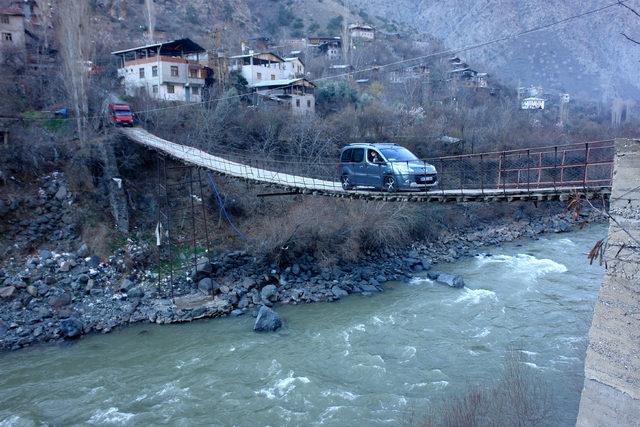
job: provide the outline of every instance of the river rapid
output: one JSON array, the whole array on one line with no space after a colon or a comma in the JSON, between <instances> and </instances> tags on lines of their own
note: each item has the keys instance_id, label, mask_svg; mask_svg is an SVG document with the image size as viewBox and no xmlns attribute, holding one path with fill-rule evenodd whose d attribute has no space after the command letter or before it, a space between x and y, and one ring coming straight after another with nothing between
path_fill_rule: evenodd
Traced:
<instances>
[{"instance_id":1,"label":"river rapid","mask_svg":"<svg viewBox=\"0 0 640 427\"><path fill-rule=\"evenodd\" d=\"M213 319L178 325L142 325L125 328L110 334L88 336L73 344L64 346L42 345L31 349L0 354L0 426L93 424L98 425L339 425L362 426L403 424L415 413L418 419L430 404L474 386L491 383L500 374L505 354L514 349L526 356L525 368L534 371L550 384L556 416L553 425L575 425L579 402L588 328L603 273L601 266L590 266L585 254L607 230L600 224L584 230L509 243L456 263L436 266L440 270L462 275L468 286L456 290L418 277L407 283L388 283L382 295L352 295L338 302L276 307L286 326L274 334L257 334L252 331L253 317Z\"/></svg>"}]
</instances>

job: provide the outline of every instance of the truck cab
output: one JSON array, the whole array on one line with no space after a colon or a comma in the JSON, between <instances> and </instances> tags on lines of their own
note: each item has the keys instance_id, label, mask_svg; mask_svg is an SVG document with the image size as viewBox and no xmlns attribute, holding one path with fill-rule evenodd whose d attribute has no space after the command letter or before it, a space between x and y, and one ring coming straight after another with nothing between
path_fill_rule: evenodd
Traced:
<instances>
[{"instance_id":1,"label":"truck cab","mask_svg":"<svg viewBox=\"0 0 640 427\"><path fill-rule=\"evenodd\" d=\"M108 109L107 113L110 121L113 125L122 126L133 126L134 122L133 115L130 106L126 104L108 104Z\"/></svg>"}]
</instances>

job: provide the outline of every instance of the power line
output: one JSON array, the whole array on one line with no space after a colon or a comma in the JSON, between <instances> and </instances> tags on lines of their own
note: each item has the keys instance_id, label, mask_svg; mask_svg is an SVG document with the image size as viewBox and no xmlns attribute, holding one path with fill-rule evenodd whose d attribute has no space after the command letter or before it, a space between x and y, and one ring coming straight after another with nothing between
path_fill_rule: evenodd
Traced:
<instances>
[{"instance_id":1,"label":"power line","mask_svg":"<svg viewBox=\"0 0 640 427\"><path fill-rule=\"evenodd\" d=\"M376 71L381 69L404 64L411 62L427 59L442 55L459 53L481 48L510 40L557 26L571 21L602 12L611 8L618 6L624 6L629 0L620 0L580 13L566 17L562 19L534 27L505 36L478 43L456 48L447 49L411 58L380 65L371 66L349 72L314 79L314 81L322 81L346 77L369 71ZM204 105L219 101L241 98L251 94L241 94L224 96L203 101L135 111L133 112L138 114L162 111ZM268 96L270 91L277 91L295 86L291 84L286 86L282 86L276 89L268 90L259 95L264 96ZM93 119L102 118L102 115L84 117L87 119ZM52 118L24 118L31 120L49 120ZM75 118L56 118L59 120L75 120Z\"/></svg>"}]
</instances>

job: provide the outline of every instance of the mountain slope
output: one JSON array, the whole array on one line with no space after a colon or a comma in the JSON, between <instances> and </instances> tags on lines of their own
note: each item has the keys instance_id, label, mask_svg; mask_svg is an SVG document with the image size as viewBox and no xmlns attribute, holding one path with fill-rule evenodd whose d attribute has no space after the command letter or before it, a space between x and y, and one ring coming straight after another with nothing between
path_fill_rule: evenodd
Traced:
<instances>
[{"instance_id":1,"label":"mountain slope","mask_svg":"<svg viewBox=\"0 0 640 427\"><path fill-rule=\"evenodd\" d=\"M463 57L472 62L482 62L494 73L525 85L540 84L549 89L569 92L573 95L585 98L640 97L640 82L637 69L640 47L626 40L620 33L640 34L640 20L619 5L602 12L488 47L463 53ZM382 0L352 0L353 7L365 9L370 14L405 23L416 31L428 33L443 39L448 47L457 48L502 37L553 22L612 2L604 0L584 0L578 1L556 0L451 0L445 1L397 0L392 3ZM634 0L627 3L640 8L640 1Z\"/></svg>"}]
</instances>

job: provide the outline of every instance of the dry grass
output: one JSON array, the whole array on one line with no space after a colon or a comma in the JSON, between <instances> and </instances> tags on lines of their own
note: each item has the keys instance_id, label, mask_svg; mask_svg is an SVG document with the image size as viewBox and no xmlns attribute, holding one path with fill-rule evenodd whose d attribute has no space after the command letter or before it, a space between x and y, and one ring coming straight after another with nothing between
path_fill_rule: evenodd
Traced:
<instances>
[{"instance_id":1,"label":"dry grass","mask_svg":"<svg viewBox=\"0 0 640 427\"><path fill-rule=\"evenodd\" d=\"M527 357L517 350L510 350L505 358L502 376L489 386L481 388L476 386L464 393L447 397L441 404L428 408L426 417L421 422L414 422L415 417L410 421L410 425L430 426L462 427L471 426L532 426L549 425L553 423L553 411L552 398L549 385L533 370L526 365Z\"/></svg>"},{"instance_id":2,"label":"dry grass","mask_svg":"<svg viewBox=\"0 0 640 427\"><path fill-rule=\"evenodd\" d=\"M395 203L380 203L322 198L299 198L283 212L268 219L264 218L256 226L256 239L259 243L258 250L269 258L281 265L286 265L304 252L310 253L322 264L331 264L339 260L355 260L368 251L384 249L396 249L404 247L424 234L426 217L414 206Z\"/></svg>"}]
</instances>

